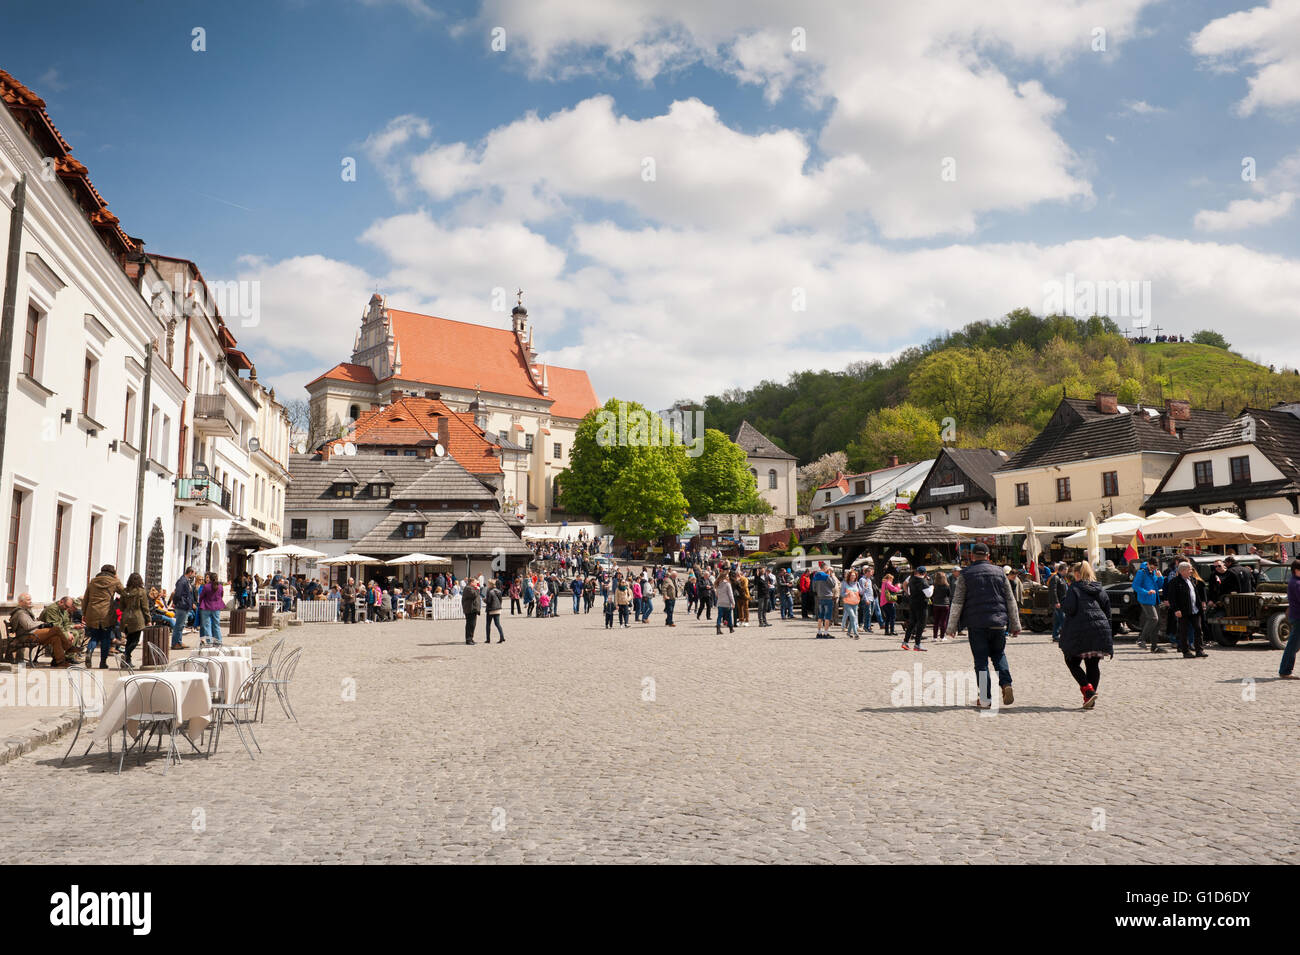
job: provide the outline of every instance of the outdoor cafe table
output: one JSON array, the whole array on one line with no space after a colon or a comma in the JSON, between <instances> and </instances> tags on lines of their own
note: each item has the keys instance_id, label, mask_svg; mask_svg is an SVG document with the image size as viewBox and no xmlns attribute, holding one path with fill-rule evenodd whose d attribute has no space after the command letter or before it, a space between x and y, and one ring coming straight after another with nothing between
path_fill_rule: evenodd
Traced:
<instances>
[{"instance_id":1,"label":"outdoor cafe table","mask_svg":"<svg viewBox=\"0 0 1300 955\"><path fill-rule=\"evenodd\" d=\"M229 656L252 660L252 648L248 646L215 646L196 649L195 655L202 657L218 657Z\"/></svg>"},{"instance_id":2,"label":"outdoor cafe table","mask_svg":"<svg viewBox=\"0 0 1300 955\"><path fill-rule=\"evenodd\" d=\"M221 701L226 702L233 700L243 682L252 672L252 660L241 656L225 655L227 656L207 656L198 658L208 669L210 686L215 691L219 692Z\"/></svg>"},{"instance_id":3,"label":"outdoor cafe table","mask_svg":"<svg viewBox=\"0 0 1300 955\"><path fill-rule=\"evenodd\" d=\"M157 671L137 678L143 680L154 680L170 684L175 691L177 706L176 718L191 738L198 737L211 721L211 690L208 673L184 671ZM126 716L125 683L131 677L124 677L107 692L100 720L93 735L93 740L97 745L107 742L113 734L121 729ZM153 683L136 684L136 691L143 699L132 701L132 709L136 711L158 712L160 707L171 705L171 699ZM138 732L138 727L133 721L127 724L127 734L133 736Z\"/></svg>"}]
</instances>

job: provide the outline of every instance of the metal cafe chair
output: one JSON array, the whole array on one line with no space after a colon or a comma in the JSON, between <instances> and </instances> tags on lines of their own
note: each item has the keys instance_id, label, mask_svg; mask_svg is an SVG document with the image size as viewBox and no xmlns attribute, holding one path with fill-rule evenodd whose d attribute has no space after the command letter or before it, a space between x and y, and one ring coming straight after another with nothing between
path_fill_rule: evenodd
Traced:
<instances>
[{"instance_id":1,"label":"metal cafe chair","mask_svg":"<svg viewBox=\"0 0 1300 955\"><path fill-rule=\"evenodd\" d=\"M170 659L169 653L163 650L153 643L145 643L144 648L147 665L152 666L164 667L168 666Z\"/></svg>"},{"instance_id":2,"label":"metal cafe chair","mask_svg":"<svg viewBox=\"0 0 1300 955\"><path fill-rule=\"evenodd\" d=\"M260 692L259 684L267 670L266 664L254 670L242 683L231 702L214 703L212 707L215 717L215 722L209 740L208 757L218 750L222 724L228 721L233 725L251 759L256 759L244 736L245 727L258 753L262 752L252 730L254 711Z\"/></svg>"},{"instance_id":3,"label":"metal cafe chair","mask_svg":"<svg viewBox=\"0 0 1300 955\"><path fill-rule=\"evenodd\" d=\"M275 692L278 700L287 717L297 723L297 717L293 712L288 696L288 690L293 678L303 648L299 647L295 649L286 656L272 676L263 678L262 683L263 687L271 687ZM264 714L265 710L264 701L259 704L259 722L264 722ZM266 693L264 688L262 694L263 699Z\"/></svg>"},{"instance_id":4,"label":"metal cafe chair","mask_svg":"<svg viewBox=\"0 0 1300 955\"><path fill-rule=\"evenodd\" d=\"M78 711L78 719L74 736L60 763L64 764L75 746L80 733L83 728L88 709L83 690L82 682L87 675L94 682L101 705L104 698L103 688L96 674L79 665L72 665L67 668L67 677L77 703ZM94 744L93 739L82 757L88 755ZM111 734L109 740L109 753L111 758Z\"/></svg>"},{"instance_id":5,"label":"metal cafe chair","mask_svg":"<svg viewBox=\"0 0 1300 955\"><path fill-rule=\"evenodd\" d=\"M148 727L149 737L141 748L138 763L142 763L149 744L162 726L166 726L169 745L164 764L164 776L173 758L179 763L179 753L175 745L176 715L178 704L174 687L169 683L151 676L133 676L123 680L124 713L122 727L122 752L119 760L118 775L120 775L127 752L139 742ZM130 722L137 722L137 734L133 740L129 740L127 727ZM162 710L157 703L170 701L170 710ZM155 698L156 693L162 695L162 701ZM147 694L149 698L148 705L144 702Z\"/></svg>"}]
</instances>

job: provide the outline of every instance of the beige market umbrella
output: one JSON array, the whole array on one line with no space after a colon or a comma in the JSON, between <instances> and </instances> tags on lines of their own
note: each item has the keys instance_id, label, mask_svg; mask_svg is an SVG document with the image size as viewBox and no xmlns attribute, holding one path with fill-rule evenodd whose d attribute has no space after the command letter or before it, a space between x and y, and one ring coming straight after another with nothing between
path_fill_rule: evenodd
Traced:
<instances>
[{"instance_id":1,"label":"beige market umbrella","mask_svg":"<svg viewBox=\"0 0 1300 955\"><path fill-rule=\"evenodd\" d=\"M1151 522L1142 529L1147 543L1168 545L1186 542L1197 542L1203 544L1232 544L1244 542L1264 542L1271 536L1267 532L1235 517L1231 520L1221 517L1193 512Z\"/></svg>"},{"instance_id":2,"label":"beige market umbrella","mask_svg":"<svg viewBox=\"0 0 1300 955\"><path fill-rule=\"evenodd\" d=\"M1085 547L1089 563L1095 568L1099 566L1101 559L1101 546L1098 525L1094 513L1089 511L1085 527Z\"/></svg>"},{"instance_id":3,"label":"beige market umbrella","mask_svg":"<svg viewBox=\"0 0 1300 955\"><path fill-rule=\"evenodd\" d=\"M1253 520L1249 523L1259 530L1269 534L1268 542L1277 543L1288 541L1300 540L1300 515L1277 512Z\"/></svg>"}]
</instances>

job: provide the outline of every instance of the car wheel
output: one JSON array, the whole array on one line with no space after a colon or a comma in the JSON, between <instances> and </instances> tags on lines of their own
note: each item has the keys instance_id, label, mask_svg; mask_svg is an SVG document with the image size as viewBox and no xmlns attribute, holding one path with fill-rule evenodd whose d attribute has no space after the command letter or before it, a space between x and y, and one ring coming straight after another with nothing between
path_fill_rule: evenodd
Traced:
<instances>
[{"instance_id":1,"label":"car wheel","mask_svg":"<svg viewBox=\"0 0 1300 955\"><path fill-rule=\"evenodd\" d=\"M1208 631L1207 635L1216 642L1219 646L1228 647L1235 646L1239 639L1237 633L1226 631L1220 623L1210 622L1207 627Z\"/></svg>"},{"instance_id":2,"label":"car wheel","mask_svg":"<svg viewBox=\"0 0 1300 955\"><path fill-rule=\"evenodd\" d=\"M1289 638L1290 628L1290 623L1286 613L1276 613L1268 619L1266 631L1268 640L1274 649L1283 650Z\"/></svg>"}]
</instances>

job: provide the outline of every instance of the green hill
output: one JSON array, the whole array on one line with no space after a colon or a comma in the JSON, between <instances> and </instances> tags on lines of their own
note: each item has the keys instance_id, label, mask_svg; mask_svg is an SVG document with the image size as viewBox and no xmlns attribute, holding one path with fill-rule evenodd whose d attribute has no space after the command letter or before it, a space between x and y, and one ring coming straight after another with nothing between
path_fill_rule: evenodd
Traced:
<instances>
[{"instance_id":1,"label":"green hill","mask_svg":"<svg viewBox=\"0 0 1300 955\"><path fill-rule=\"evenodd\" d=\"M1190 399L1194 407L1221 409L1234 413L1247 405L1267 407L1281 400L1300 400L1300 376L1291 369L1271 370L1223 348L1190 343L1133 344L1124 337L1108 318L1038 317L1021 308L997 322L975 322L956 332L910 348L889 362L856 363L843 370L795 371L786 382L764 381L752 388L707 396L701 404L708 426L730 433L745 419L806 464L831 451L848 450L850 468L878 466L890 454L912 455L939 448L942 426L949 426L943 438L960 447L993 446L1014 452L1046 423L1062 396L1090 397L1097 391L1116 391L1122 402L1161 405L1166 398Z\"/></svg>"}]
</instances>

